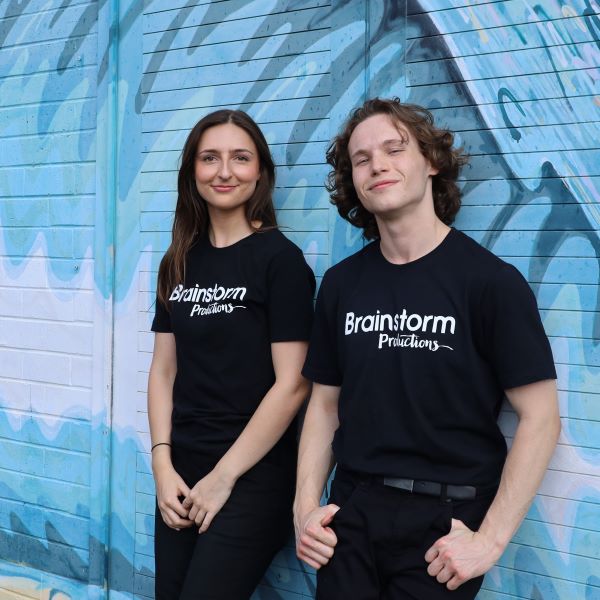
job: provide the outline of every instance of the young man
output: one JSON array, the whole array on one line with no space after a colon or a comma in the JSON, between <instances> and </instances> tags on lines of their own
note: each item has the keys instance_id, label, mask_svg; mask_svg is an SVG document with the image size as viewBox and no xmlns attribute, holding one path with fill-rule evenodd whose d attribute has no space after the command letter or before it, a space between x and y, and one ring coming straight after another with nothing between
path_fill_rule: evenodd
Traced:
<instances>
[{"instance_id":1,"label":"young man","mask_svg":"<svg viewBox=\"0 0 600 600\"><path fill-rule=\"evenodd\" d=\"M484 575L499 558L524 517L549 462L560 430L552 355L531 290L517 270L450 226L461 204L456 180L465 158L453 145L452 133L434 127L432 115L423 108L393 100L372 99L355 111L326 154L332 169L328 188L341 216L362 229L372 243L326 272L318 297L312 338L303 374L314 383L301 440L295 514L298 556L317 570L317 598L323 600L473 599L479 590ZM520 422L509 453L496 421L505 395L515 410ZM337 466L328 505L319 507L322 491L334 462Z\"/></svg>"}]
</instances>

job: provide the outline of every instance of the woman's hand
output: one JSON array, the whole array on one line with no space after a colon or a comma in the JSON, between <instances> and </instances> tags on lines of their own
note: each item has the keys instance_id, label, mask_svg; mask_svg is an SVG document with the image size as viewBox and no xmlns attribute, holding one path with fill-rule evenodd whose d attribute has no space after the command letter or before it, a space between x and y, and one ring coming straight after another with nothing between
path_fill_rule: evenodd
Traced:
<instances>
[{"instance_id":1,"label":"woman's hand","mask_svg":"<svg viewBox=\"0 0 600 600\"><path fill-rule=\"evenodd\" d=\"M190 490L183 480L175 470L170 462L163 461L160 465L153 468L156 487L157 503L164 522L170 527L177 530L193 526L193 520L188 518L188 510L184 508L180 500L180 497L189 495Z\"/></svg>"},{"instance_id":2,"label":"woman's hand","mask_svg":"<svg viewBox=\"0 0 600 600\"><path fill-rule=\"evenodd\" d=\"M214 469L197 483L187 495L182 504L184 508L189 510L189 514L188 518L196 524L199 528L199 534L206 531L214 518L229 498L235 482L216 469Z\"/></svg>"}]
</instances>

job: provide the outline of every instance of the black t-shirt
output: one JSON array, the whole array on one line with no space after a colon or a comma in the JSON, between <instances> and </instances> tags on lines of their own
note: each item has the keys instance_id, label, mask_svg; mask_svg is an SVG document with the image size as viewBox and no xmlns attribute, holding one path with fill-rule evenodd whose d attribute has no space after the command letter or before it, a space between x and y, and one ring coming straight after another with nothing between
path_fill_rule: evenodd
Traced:
<instances>
[{"instance_id":1,"label":"black t-shirt","mask_svg":"<svg viewBox=\"0 0 600 600\"><path fill-rule=\"evenodd\" d=\"M303 373L311 381L341 387L339 402L339 427L334 436L333 449L336 460L342 467L375 475L395 476L457 484L486 485L498 480L506 455L506 443L496 423L505 389L556 377L550 346L543 328L532 291L518 271L454 228L436 249L419 259L403 265L392 264L383 257L378 240L327 271L319 291L312 337Z\"/></svg>"},{"instance_id":2,"label":"black t-shirt","mask_svg":"<svg viewBox=\"0 0 600 600\"><path fill-rule=\"evenodd\" d=\"M157 300L152 330L156 332L173 332L176 342L177 373L173 388L172 443L177 446L214 456L223 454L239 435L275 380L270 344L274 342L309 340L312 321L315 279L300 250L279 231L275 229L255 233L225 248L214 248L205 235L190 249L186 262L186 282L174 289L170 297L170 312ZM295 431L292 425L278 445L278 450L295 444Z\"/></svg>"}]
</instances>

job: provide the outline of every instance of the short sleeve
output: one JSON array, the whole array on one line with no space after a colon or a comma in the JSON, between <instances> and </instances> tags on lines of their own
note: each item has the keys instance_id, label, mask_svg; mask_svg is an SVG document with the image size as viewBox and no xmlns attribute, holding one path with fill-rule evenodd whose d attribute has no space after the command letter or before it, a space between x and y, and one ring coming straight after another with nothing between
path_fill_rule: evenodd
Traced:
<instances>
[{"instance_id":1,"label":"short sleeve","mask_svg":"<svg viewBox=\"0 0 600 600\"><path fill-rule=\"evenodd\" d=\"M157 333L172 333L172 328L170 315L163 303L159 300L157 295L155 303L155 315L152 323L151 330Z\"/></svg>"},{"instance_id":2,"label":"short sleeve","mask_svg":"<svg viewBox=\"0 0 600 600\"><path fill-rule=\"evenodd\" d=\"M527 282L518 270L507 263L497 272L484 291L482 305L484 338L481 344L489 358L497 378L503 389L508 389L547 379L556 379L556 373L550 345L542 324L535 297Z\"/></svg>"},{"instance_id":3,"label":"short sleeve","mask_svg":"<svg viewBox=\"0 0 600 600\"><path fill-rule=\"evenodd\" d=\"M268 271L268 296L267 305L270 342L297 341L308 341L310 334L313 317L313 301L315 289L315 280L313 272L307 264L301 251L294 247L277 254L271 261Z\"/></svg>"},{"instance_id":4,"label":"short sleeve","mask_svg":"<svg viewBox=\"0 0 600 600\"><path fill-rule=\"evenodd\" d=\"M314 382L326 385L339 386L342 382L342 375L339 365L338 342L336 322L338 301L336 291L329 273L326 273L318 293L315 309L315 318L307 356L302 372L303 376Z\"/></svg>"}]
</instances>

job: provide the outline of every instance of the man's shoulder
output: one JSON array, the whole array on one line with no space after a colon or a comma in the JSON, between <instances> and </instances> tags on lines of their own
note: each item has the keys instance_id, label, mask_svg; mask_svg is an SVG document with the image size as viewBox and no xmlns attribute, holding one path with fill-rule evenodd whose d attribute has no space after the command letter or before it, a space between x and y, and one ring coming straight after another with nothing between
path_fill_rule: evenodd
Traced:
<instances>
[{"instance_id":1,"label":"man's shoulder","mask_svg":"<svg viewBox=\"0 0 600 600\"><path fill-rule=\"evenodd\" d=\"M478 273L484 276L491 277L512 266L468 235L458 230L454 230L454 243L452 246L453 260L460 266L461 270L474 274Z\"/></svg>"},{"instance_id":2,"label":"man's shoulder","mask_svg":"<svg viewBox=\"0 0 600 600\"><path fill-rule=\"evenodd\" d=\"M358 269L363 268L371 259L376 245L378 242L377 240L366 245L356 252L346 257L339 262L329 268L325 273L324 279L331 283L346 280L350 276L355 277Z\"/></svg>"}]
</instances>

